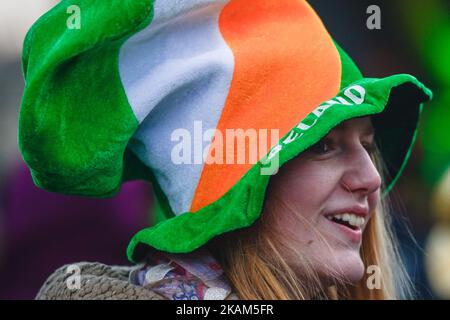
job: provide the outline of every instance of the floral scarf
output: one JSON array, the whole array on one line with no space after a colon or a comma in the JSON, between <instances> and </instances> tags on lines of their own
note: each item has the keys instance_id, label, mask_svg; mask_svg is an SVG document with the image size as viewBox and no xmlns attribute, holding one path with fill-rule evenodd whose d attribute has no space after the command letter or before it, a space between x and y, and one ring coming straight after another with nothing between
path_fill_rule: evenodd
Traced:
<instances>
[{"instance_id":1,"label":"floral scarf","mask_svg":"<svg viewBox=\"0 0 450 320\"><path fill-rule=\"evenodd\" d=\"M136 285L147 287L153 291L171 300L215 300L238 299L235 293L231 293L231 287L221 267L213 257L204 249L200 249L187 254L170 254L157 251L151 251L147 257L145 263L130 273L130 282Z\"/></svg>"}]
</instances>

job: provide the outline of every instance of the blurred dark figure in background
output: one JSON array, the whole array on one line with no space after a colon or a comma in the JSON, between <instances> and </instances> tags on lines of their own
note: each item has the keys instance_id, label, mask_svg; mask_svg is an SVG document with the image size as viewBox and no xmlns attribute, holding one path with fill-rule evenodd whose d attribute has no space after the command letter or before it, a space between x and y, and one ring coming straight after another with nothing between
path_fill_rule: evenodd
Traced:
<instances>
[{"instance_id":1,"label":"blurred dark figure in background","mask_svg":"<svg viewBox=\"0 0 450 320\"><path fill-rule=\"evenodd\" d=\"M38 189L33 183L28 168L23 164L11 173L4 186L2 218L3 234L0 262L0 299L33 299L41 285L52 271L59 266L77 261L99 261L106 264L117 264L124 265L128 263L125 252L127 243L136 231L149 225L149 216L151 201L151 187L143 182L132 182L125 185L116 197L108 199L92 199L54 194Z\"/></svg>"}]
</instances>

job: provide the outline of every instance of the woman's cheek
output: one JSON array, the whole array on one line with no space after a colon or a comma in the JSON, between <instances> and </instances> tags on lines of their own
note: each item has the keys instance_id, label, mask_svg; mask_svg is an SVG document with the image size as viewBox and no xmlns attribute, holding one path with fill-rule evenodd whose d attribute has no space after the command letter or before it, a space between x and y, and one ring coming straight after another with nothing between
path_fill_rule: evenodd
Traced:
<instances>
[{"instance_id":1,"label":"woman's cheek","mask_svg":"<svg viewBox=\"0 0 450 320\"><path fill-rule=\"evenodd\" d=\"M340 175L341 177L340 171L338 167L332 167L325 163L318 162L315 166L310 168L310 173L306 182L304 180L305 190L309 198L316 198L316 201L321 202L321 203L327 199L339 185Z\"/></svg>"},{"instance_id":2,"label":"woman's cheek","mask_svg":"<svg viewBox=\"0 0 450 320\"><path fill-rule=\"evenodd\" d=\"M376 209L378 204L380 201L380 189L378 189L378 190L369 195L368 199L370 211L372 211Z\"/></svg>"}]
</instances>

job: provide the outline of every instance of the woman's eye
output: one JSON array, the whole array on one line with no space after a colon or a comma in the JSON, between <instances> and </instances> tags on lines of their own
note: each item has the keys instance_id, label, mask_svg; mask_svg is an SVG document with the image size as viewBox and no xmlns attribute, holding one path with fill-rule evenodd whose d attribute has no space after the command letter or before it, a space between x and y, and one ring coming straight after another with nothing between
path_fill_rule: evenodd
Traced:
<instances>
[{"instance_id":1,"label":"woman's eye","mask_svg":"<svg viewBox=\"0 0 450 320\"><path fill-rule=\"evenodd\" d=\"M362 144L365 149L369 155L374 153L376 146L375 147L375 142L371 142L369 143L364 143Z\"/></svg>"},{"instance_id":2,"label":"woman's eye","mask_svg":"<svg viewBox=\"0 0 450 320\"><path fill-rule=\"evenodd\" d=\"M325 140L321 140L315 144L312 146L311 146L309 150L313 153L317 155L322 155L327 153L331 151L330 143Z\"/></svg>"}]
</instances>

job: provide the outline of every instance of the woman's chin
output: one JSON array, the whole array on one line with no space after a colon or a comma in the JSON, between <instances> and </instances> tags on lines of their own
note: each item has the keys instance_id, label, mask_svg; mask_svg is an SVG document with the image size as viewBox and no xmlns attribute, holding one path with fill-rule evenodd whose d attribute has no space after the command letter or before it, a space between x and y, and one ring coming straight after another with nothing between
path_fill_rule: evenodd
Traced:
<instances>
[{"instance_id":1,"label":"woman's chin","mask_svg":"<svg viewBox=\"0 0 450 320\"><path fill-rule=\"evenodd\" d=\"M365 271L363 262L362 262L360 258L359 261L350 266L347 266L347 269L344 275L344 278L348 280L351 283L355 283L359 281L364 277Z\"/></svg>"},{"instance_id":2,"label":"woman's chin","mask_svg":"<svg viewBox=\"0 0 450 320\"><path fill-rule=\"evenodd\" d=\"M322 273L327 275L325 276L330 279L330 282L334 282L337 278L342 280L348 283L355 283L361 280L365 273L365 269L364 264L360 257L359 252L357 253L351 253L341 256L333 261L326 262L322 264L322 268L327 265L326 270L322 270Z\"/></svg>"}]
</instances>

